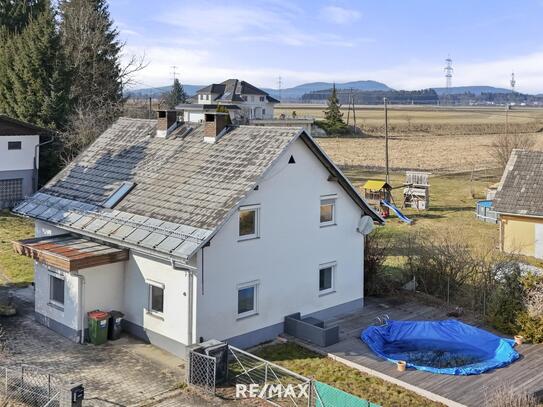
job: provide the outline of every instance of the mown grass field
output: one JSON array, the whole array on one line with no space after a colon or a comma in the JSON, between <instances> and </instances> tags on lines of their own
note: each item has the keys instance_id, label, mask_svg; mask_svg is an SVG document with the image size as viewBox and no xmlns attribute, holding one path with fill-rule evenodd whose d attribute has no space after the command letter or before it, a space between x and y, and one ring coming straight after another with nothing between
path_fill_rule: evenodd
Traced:
<instances>
[{"instance_id":1,"label":"mown grass field","mask_svg":"<svg viewBox=\"0 0 543 407\"><path fill-rule=\"evenodd\" d=\"M431 233L451 233L457 236L461 235L472 248L486 249L497 246L499 234L498 226L482 222L476 219L474 213L477 200L484 199L487 187L499 180L499 173L495 171L485 171L474 174L473 180L471 173L466 173L451 175L442 175L430 176L430 206L429 210L402 209L403 193L403 188L397 188L392 191L395 204L403 213L414 221L411 226L401 221L392 213L382 231L389 236L398 240L408 233L416 232L427 233L430 239ZM362 194L362 185L369 179L385 180L384 173L366 172L355 168L343 170ZM392 173L390 177L390 184L394 187L401 187L405 179L405 173Z\"/></svg>"},{"instance_id":2,"label":"mown grass field","mask_svg":"<svg viewBox=\"0 0 543 407\"><path fill-rule=\"evenodd\" d=\"M423 406L432 407L442 406L442 404L431 401L403 388L380 379L360 372L341 363L315 353L292 343L268 345L261 348L254 353L263 358L300 374L328 384L361 398L386 407L419 407Z\"/></svg>"},{"instance_id":3,"label":"mown grass field","mask_svg":"<svg viewBox=\"0 0 543 407\"><path fill-rule=\"evenodd\" d=\"M14 216L7 211L0 211L0 284L8 284L27 285L33 281L34 272L32 259L16 254L12 248L11 241L35 236L33 222L27 219Z\"/></svg>"}]
</instances>

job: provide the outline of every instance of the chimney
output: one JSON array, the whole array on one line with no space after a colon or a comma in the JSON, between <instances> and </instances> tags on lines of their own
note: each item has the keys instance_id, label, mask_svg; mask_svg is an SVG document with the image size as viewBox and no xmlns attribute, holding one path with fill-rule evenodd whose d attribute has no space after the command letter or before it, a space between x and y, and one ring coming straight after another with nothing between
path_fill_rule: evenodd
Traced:
<instances>
[{"instance_id":1,"label":"chimney","mask_svg":"<svg viewBox=\"0 0 543 407\"><path fill-rule=\"evenodd\" d=\"M229 113L217 112L209 112L205 113L204 128L204 142L212 144L216 142L226 132L229 121Z\"/></svg>"},{"instance_id":2,"label":"chimney","mask_svg":"<svg viewBox=\"0 0 543 407\"><path fill-rule=\"evenodd\" d=\"M174 110L158 110L157 113L157 126L156 137L164 138L173 130L177 127L177 112Z\"/></svg>"}]
</instances>

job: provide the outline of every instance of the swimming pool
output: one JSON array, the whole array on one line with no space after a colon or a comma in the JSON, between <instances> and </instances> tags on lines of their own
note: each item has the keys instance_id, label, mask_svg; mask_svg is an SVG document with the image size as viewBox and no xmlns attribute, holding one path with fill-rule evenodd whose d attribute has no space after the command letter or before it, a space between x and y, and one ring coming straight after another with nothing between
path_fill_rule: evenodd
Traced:
<instances>
[{"instance_id":1,"label":"swimming pool","mask_svg":"<svg viewBox=\"0 0 543 407\"><path fill-rule=\"evenodd\" d=\"M489 332L461 322L456 320L444 320L442 321L388 321L385 325L368 327L361 334L361 338L377 355L391 362L406 361L408 367L433 373L456 375L465 375L480 374L489 370L506 366L520 357L514 348L514 341L497 336Z\"/></svg>"}]
</instances>

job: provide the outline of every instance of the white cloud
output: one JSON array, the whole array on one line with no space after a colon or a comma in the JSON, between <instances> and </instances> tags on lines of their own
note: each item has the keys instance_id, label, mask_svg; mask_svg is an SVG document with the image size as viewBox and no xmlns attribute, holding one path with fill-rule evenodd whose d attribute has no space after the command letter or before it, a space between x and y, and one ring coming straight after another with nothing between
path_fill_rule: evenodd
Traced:
<instances>
[{"instance_id":1,"label":"white cloud","mask_svg":"<svg viewBox=\"0 0 543 407\"><path fill-rule=\"evenodd\" d=\"M352 23L360 19L362 15L359 11L355 10L332 5L324 7L321 11L321 16L325 19L329 20L337 24L345 24Z\"/></svg>"},{"instance_id":2,"label":"white cloud","mask_svg":"<svg viewBox=\"0 0 543 407\"><path fill-rule=\"evenodd\" d=\"M185 6L177 11L170 10L166 13L156 17L157 22L181 28L181 35L186 39L196 38L200 43L229 44L233 42L264 42L294 46L334 46L349 47L361 42L372 41L365 38L358 39L342 38L335 34L323 32L321 28L314 30L301 30L300 25L301 20L308 20L307 12L293 5L280 0L269 0L258 5L242 4L217 5L215 2L201 1ZM349 18L341 15L341 10L349 11L338 7L333 7L334 20Z\"/></svg>"}]
</instances>

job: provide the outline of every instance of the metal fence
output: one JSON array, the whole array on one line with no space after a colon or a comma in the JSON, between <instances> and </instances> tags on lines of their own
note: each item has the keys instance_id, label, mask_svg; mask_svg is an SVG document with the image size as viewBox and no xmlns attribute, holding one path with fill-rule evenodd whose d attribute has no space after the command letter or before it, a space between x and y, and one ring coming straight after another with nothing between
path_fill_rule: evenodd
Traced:
<instances>
[{"instance_id":1,"label":"metal fence","mask_svg":"<svg viewBox=\"0 0 543 407\"><path fill-rule=\"evenodd\" d=\"M60 404L60 396L62 384L61 380L42 369L27 365L23 365L17 368L0 367L0 401L1 405L18 406L47 407L58 407Z\"/></svg>"},{"instance_id":2,"label":"metal fence","mask_svg":"<svg viewBox=\"0 0 543 407\"><path fill-rule=\"evenodd\" d=\"M275 406L286 406L290 407L307 406L312 406L312 387L310 379L235 347L229 346L228 382L232 385L241 385L245 387L237 386L238 397L252 397L256 396ZM239 394L241 390L245 390L243 394ZM251 394L251 388L255 390Z\"/></svg>"},{"instance_id":3,"label":"metal fence","mask_svg":"<svg viewBox=\"0 0 543 407\"><path fill-rule=\"evenodd\" d=\"M188 382L189 384L197 387L208 393L215 394L216 387L216 358L191 350L188 354L187 374Z\"/></svg>"},{"instance_id":4,"label":"metal fence","mask_svg":"<svg viewBox=\"0 0 543 407\"><path fill-rule=\"evenodd\" d=\"M217 358L190 349L188 356L187 373L188 383L202 390L226 399L255 399L261 402L255 405L269 404L279 407L380 407L376 405L331 386L298 374L236 347L229 345L227 350L228 356L228 363L226 373L226 380L222 380L222 365L217 363Z\"/></svg>"}]
</instances>

